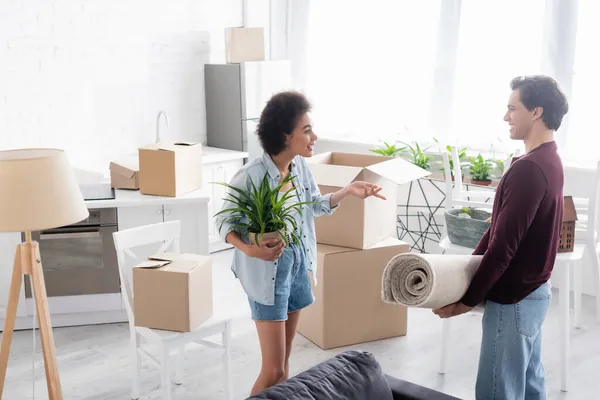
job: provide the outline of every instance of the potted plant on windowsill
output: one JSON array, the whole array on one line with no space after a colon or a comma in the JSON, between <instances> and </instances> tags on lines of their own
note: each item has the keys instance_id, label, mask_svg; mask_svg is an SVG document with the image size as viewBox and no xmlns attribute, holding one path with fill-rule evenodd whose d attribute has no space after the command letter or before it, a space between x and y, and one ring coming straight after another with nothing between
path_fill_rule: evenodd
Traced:
<instances>
[{"instance_id":1,"label":"potted plant on windowsill","mask_svg":"<svg viewBox=\"0 0 600 400\"><path fill-rule=\"evenodd\" d=\"M490 179L492 167L492 161L488 159L484 159L480 153L477 157L470 157L470 174L472 183L478 185L487 186L491 184L492 180Z\"/></svg>"},{"instance_id":2,"label":"potted plant on windowsill","mask_svg":"<svg viewBox=\"0 0 600 400\"><path fill-rule=\"evenodd\" d=\"M401 143L406 145L406 148L410 155L409 161L415 165L425 170L430 171L431 169L430 163L432 158L431 156L426 154L425 152L427 149L422 150L417 142L414 142L414 147L405 143Z\"/></svg>"},{"instance_id":3,"label":"potted plant on windowsill","mask_svg":"<svg viewBox=\"0 0 600 400\"><path fill-rule=\"evenodd\" d=\"M225 222L233 224L236 231L248 239L250 243L262 246L264 242L273 239L278 241L269 247L273 247L283 239L288 245L288 240L293 240L297 245L301 244L297 235L298 228L295 213L302 214L302 205L315 204L315 202L301 202L295 201L296 195L294 187L284 192L280 190L289 183L293 183L293 176L289 175L274 188L271 188L266 174L258 188L252 181L252 187L248 192L223 182L213 182L229 188L228 197L224 199L233 205L220 211L215 216L223 214L227 215L219 227L219 232Z\"/></svg>"},{"instance_id":4,"label":"potted plant on windowsill","mask_svg":"<svg viewBox=\"0 0 600 400\"><path fill-rule=\"evenodd\" d=\"M371 149L368 151L378 154L382 156L396 157L400 155L406 148L404 147L399 147L394 144L391 144L391 145L384 141L384 145L376 149Z\"/></svg>"}]
</instances>

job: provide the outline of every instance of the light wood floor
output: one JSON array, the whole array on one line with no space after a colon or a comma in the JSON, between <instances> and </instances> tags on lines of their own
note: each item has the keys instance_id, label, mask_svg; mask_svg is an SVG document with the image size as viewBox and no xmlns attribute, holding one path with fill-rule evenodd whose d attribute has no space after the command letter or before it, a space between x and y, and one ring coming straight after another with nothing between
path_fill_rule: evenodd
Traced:
<instances>
[{"instance_id":1,"label":"light wood floor","mask_svg":"<svg viewBox=\"0 0 600 400\"><path fill-rule=\"evenodd\" d=\"M473 395L480 340L480 314L460 316L456 320L449 360L450 370L445 376L437 375L438 345L441 325L439 319L427 310L410 309L409 314L408 336L353 346L373 353L381 364L385 372L403 379L440 390L464 399L473 399ZM130 371L128 355L128 328L126 324L105 325L59 328L54 330L60 374L65 399L71 400L130 399ZM545 325L543 355L547 374L549 399L585 400L598 398L600 390L600 325L593 320L593 306L591 297L584 299L584 328L572 331L571 366L571 390L567 393L560 392L560 379L557 292ZM231 251L215 254L214 262L215 311L235 314L233 368L236 398L242 399L246 397L260 367L260 354L254 327L249 318L247 301L239 285L229 270ZM211 349L188 350L185 362L185 380L183 386L174 386L173 400L223 399L220 356ZM20 331L15 333L5 388L4 400L32 399L32 331ZM299 335L292 356L291 367L294 374L338 353L342 349L323 351ZM142 399L160 399L158 371L144 363L142 371ZM38 337L35 358L35 399L47 399L41 351Z\"/></svg>"}]
</instances>

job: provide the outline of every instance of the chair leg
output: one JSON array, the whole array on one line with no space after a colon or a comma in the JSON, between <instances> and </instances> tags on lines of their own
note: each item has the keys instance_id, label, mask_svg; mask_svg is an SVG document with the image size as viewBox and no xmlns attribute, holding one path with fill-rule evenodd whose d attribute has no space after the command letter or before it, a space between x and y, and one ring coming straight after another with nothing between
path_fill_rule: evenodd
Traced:
<instances>
[{"instance_id":1,"label":"chair leg","mask_svg":"<svg viewBox=\"0 0 600 400\"><path fill-rule=\"evenodd\" d=\"M183 367L185 350L185 346L183 345L178 348L177 353L176 369L175 378L175 384L177 385L181 385L183 381Z\"/></svg>"},{"instance_id":2,"label":"chair leg","mask_svg":"<svg viewBox=\"0 0 600 400\"><path fill-rule=\"evenodd\" d=\"M440 355L439 374L445 374L447 365L447 355L450 336L450 331L451 323L450 319L443 319L442 322L441 348Z\"/></svg>"},{"instance_id":3,"label":"chair leg","mask_svg":"<svg viewBox=\"0 0 600 400\"><path fill-rule=\"evenodd\" d=\"M571 264L573 273L573 287L574 309L574 325L578 330L581 326L581 317L582 297L583 265L583 261L576 264L578 265Z\"/></svg>"},{"instance_id":4,"label":"chair leg","mask_svg":"<svg viewBox=\"0 0 600 400\"><path fill-rule=\"evenodd\" d=\"M570 318L569 314L570 280L570 263L566 263L565 265L561 265L560 272L559 304L560 312L560 348L561 370L561 389L564 393L568 391L569 371L570 341Z\"/></svg>"},{"instance_id":5,"label":"chair leg","mask_svg":"<svg viewBox=\"0 0 600 400\"><path fill-rule=\"evenodd\" d=\"M596 249L596 244L593 239L586 244L586 248L592 263L592 271L594 279L594 284L596 291L596 318L600 321L600 263L598 257L598 253Z\"/></svg>"},{"instance_id":6,"label":"chair leg","mask_svg":"<svg viewBox=\"0 0 600 400\"><path fill-rule=\"evenodd\" d=\"M165 344L163 344L162 349L161 372L160 370L161 378L161 382L162 400L171 400L171 379L170 360L170 356L169 347Z\"/></svg>"},{"instance_id":7,"label":"chair leg","mask_svg":"<svg viewBox=\"0 0 600 400\"><path fill-rule=\"evenodd\" d=\"M231 373L231 322L227 322L225 328L224 332L222 334L223 347L224 347L223 361L225 392L225 396L227 400L233 400L233 395Z\"/></svg>"},{"instance_id":8,"label":"chair leg","mask_svg":"<svg viewBox=\"0 0 600 400\"><path fill-rule=\"evenodd\" d=\"M130 335L131 348L132 366L133 371L132 382L132 389L131 398L134 400L140 399L140 375L141 363L139 351L139 335L135 332L135 328L133 328Z\"/></svg>"}]
</instances>

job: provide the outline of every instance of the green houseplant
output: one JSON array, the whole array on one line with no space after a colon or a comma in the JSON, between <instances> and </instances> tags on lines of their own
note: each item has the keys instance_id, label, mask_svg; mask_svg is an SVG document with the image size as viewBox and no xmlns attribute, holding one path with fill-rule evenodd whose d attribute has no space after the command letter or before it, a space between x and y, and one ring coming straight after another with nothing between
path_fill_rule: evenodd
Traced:
<instances>
[{"instance_id":1,"label":"green houseplant","mask_svg":"<svg viewBox=\"0 0 600 400\"><path fill-rule=\"evenodd\" d=\"M425 152L427 149L423 150L416 141L414 143L414 147L409 144L403 143L408 151L410 156L409 161L415 165L421 168L426 170L430 170L430 164L432 157L426 154Z\"/></svg>"},{"instance_id":2,"label":"green houseplant","mask_svg":"<svg viewBox=\"0 0 600 400\"><path fill-rule=\"evenodd\" d=\"M486 186L490 185L492 181L490 180L491 173L493 166L492 161L488 159L484 159L482 155L478 153L478 157L470 157L470 174L472 182L475 184Z\"/></svg>"},{"instance_id":3,"label":"green houseplant","mask_svg":"<svg viewBox=\"0 0 600 400\"><path fill-rule=\"evenodd\" d=\"M376 149L370 149L369 151L383 156L396 157L400 154L405 150L405 147L399 147L394 144L391 144L391 145L384 141L384 145Z\"/></svg>"},{"instance_id":4,"label":"green houseplant","mask_svg":"<svg viewBox=\"0 0 600 400\"><path fill-rule=\"evenodd\" d=\"M463 178L462 173L463 167L469 164L467 163L469 162L463 162L463 161L466 157L466 152L467 148L460 148L462 149L458 149L458 157L460 161L461 167L461 179ZM452 148L450 145L446 145L445 148L449 156L449 161L450 171L452 179L453 182L454 180L454 167L452 155ZM438 138L437 140L434 136L433 140L437 143L439 143ZM441 170L445 175L444 167L442 165Z\"/></svg>"},{"instance_id":5,"label":"green houseplant","mask_svg":"<svg viewBox=\"0 0 600 400\"><path fill-rule=\"evenodd\" d=\"M295 213L302 214L302 206L308 204L315 204L315 202L301 202L293 201L296 197L294 187L284 192L280 191L286 184L291 183L294 177L289 175L274 188L271 188L266 174L258 188L252 181L252 187L248 192L223 182L212 182L226 187L231 190L227 193L228 198L222 199L230 202L232 206L224 209L215 214L215 217L223 214L227 215L220 224L219 232L225 222L233 224L237 232L247 236L251 243L261 246L264 241L273 239L284 240L287 244L289 238L299 245L300 241L296 233L298 228Z\"/></svg>"}]
</instances>

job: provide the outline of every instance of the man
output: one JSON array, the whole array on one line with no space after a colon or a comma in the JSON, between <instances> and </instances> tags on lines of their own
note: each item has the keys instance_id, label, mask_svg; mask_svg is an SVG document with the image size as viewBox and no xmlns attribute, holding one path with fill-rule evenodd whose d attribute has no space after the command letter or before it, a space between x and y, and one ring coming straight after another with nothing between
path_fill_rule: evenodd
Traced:
<instances>
[{"instance_id":1,"label":"man","mask_svg":"<svg viewBox=\"0 0 600 400\"><path fill-rule=\"evenodd\" d=\"M549 280L557 253L563 214L563 169L554 140L554 134L568 110L567 99L553 79L545 76L531 76L512 79L510 86L512 90L504 120L509 123L511 139L524 141L526 154L515 160L498 185L493 207L491 225L472 254L483 256L479 268L462 300L433 312L445 319L465 313L484 301L483 332L476 386L476 398L482 400L546 399L545 378L541 358L541 329L551 298Z\"/></svg>"}]
</instances>

